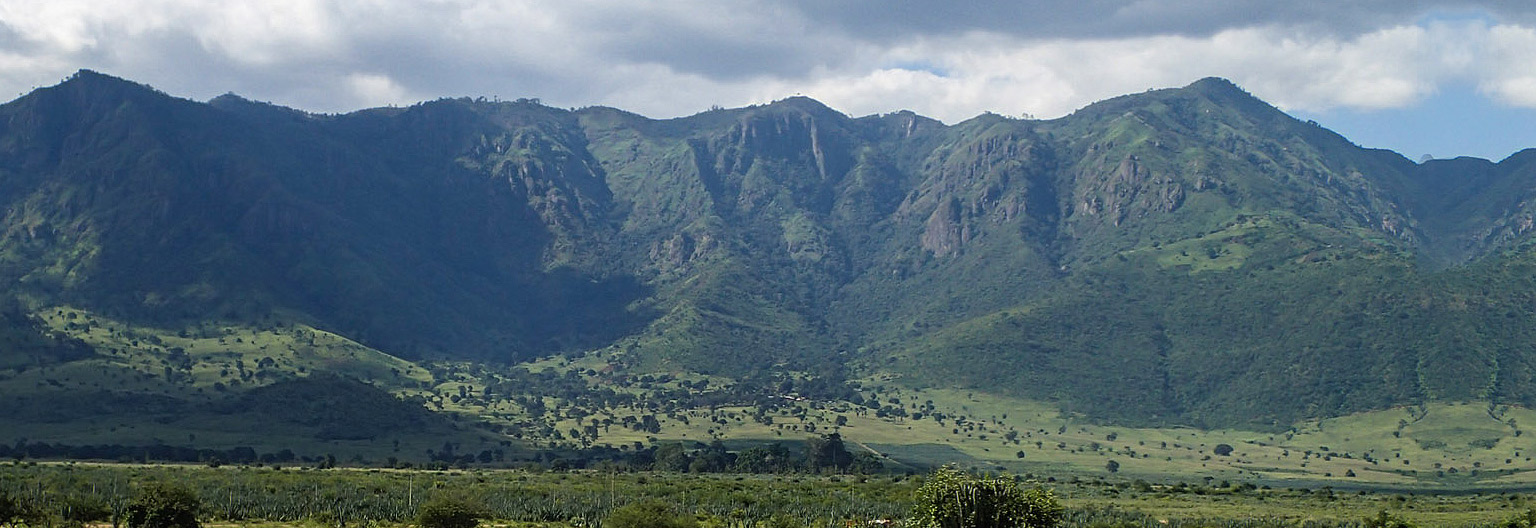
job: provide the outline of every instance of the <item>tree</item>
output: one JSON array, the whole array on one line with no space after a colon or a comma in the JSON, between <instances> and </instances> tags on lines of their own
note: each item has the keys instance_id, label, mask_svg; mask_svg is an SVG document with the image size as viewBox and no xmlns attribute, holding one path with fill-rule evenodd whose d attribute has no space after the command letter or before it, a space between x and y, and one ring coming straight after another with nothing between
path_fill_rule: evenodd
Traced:
<instances>
[{"instance_id":1,"label":"tree","mask_svg":"<svg viewBox=\"0 0 1536 528\"><path fill-rule=\"evenodd\" d=\"M823 436L809 438L805 444L805 457L809 468L813 471L818 471L826 469L834 469L840 471L848 469L853 462L853 457L847 450L839 434L834 432Z\"/></svg>"},{"instance_id":2,"label":"tree","mask_svg":"<svg viewBox=\"0 0 1536 528\"><path fill-rule=\"evenodd\" d=\"M780 443L776 442L768 446L757 446L742 451L737 457L733 467L734 471L745 473L772 473L783 472L792 470L795 464L793 453Z\"/></svg>"},{"instance_id":3,"label":"tree","mask_svg":"<svg viewBox=\"0 0 1536 528\"><path fill-rule=\"evenodd\" d=\"M947 466L934 471L917 491L913 514L913 525L922 528L992 528L996 527L1051 528L1060 523L1063 509L1050 490L1038 487L1026 491L1011 479L974 477L951 467Z\"/></svg>"},{"instance_id":4,"label":"tree","mask_svg":"<svg viewBox=\"0 0 1536 528\"><path fill-rule=\"evenodd\" d=\"M422 528L473 528L478 525L480 520L488 516L481 507L466 499L444 495L439 495L433 497L419 507L417 513L417 520Z\"/></svg>"},{"instance_id":5,"label":"tree","mask_svg":"<svg viewBox=\"0 0 1536 528\"><path fill-rule=\"evenodd\" d=\"M1107 471L1111 473L1115 473L1119 471L1120 465L1117 461L1113 460L1107 461L1105 466Z\"/></svg>"},{"instance_id":6,"label":"tree","mask_svg":"<svg viewBox=\"0 0 1536 528\"><path fill-rule=\"evenodd\" d=\"M1219 444L1214 447L1213 451L1216 455L1221 456L1226 456L1230 455L1233 451L1233 447L1227 444Z\"/></svg>"},{"instance_id":7,"label":"tree","mask_svg":"<svg viewBox=\"0 0 1536 528\"><path fill-rule=\"evenodd\" d=\"M698 528L698 523L694 518L676 514L669 505L656 501L647 501L628 504L616 509L606 518L602 524L605 528Z\"/></svg>"},{"instance_id":8,"label":"tree","mask_svg":"<svg viewBox=\"0 0 1536 528\"><path fill-rule=\"evenodd\" d=\"M883 472L885 468L883 463L875 454L865 451L853 455L853 460L850 466L850 472L857 474L870 475Z\"/></svg>"},{"instance_id":9,"label":"tree","mask_svg":"<svg viewBox=\"0 0 1536 528\"><path fill-rule=\"evenodd\" d=\"M686 472L690 468L692 460L681 443L674 442L661 445L656 449L655 454L654 471Z\"/></svg>"},{"instance_id":10,"label":"tree","mask_svg":"<svg viewBox=\"0 0 1536 528\"><path fill-rule=\"evenodd\" d=\"M736 459L729 452L721 440L715 438L708 447L700 451L689 465L689 471L697 473L706 472L719 472L729 470Z\"/></svg>"},{"instance_id":11,"label":"tree","mask_svg":"<svg viewBox=\"0 0 1536 528\"><path fill-rule=\"evenodd\" d=\"M157 482L147 485L132 499L127 508L127 528L199 528L200 524L196 516L201 505L200 500L194 492L189 489L171 484Z\"/></svg>"}]
</instances>

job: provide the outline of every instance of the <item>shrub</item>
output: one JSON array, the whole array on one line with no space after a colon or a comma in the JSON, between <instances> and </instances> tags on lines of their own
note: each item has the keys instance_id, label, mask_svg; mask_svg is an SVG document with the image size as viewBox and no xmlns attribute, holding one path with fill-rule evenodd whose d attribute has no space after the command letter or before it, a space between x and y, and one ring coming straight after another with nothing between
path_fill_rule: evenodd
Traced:
<instances>
[{"instance_id":1,"label":"shrub","mask_svg":"<svg viewBox=\"0 0 1536 528\"><path fill-rule=\"evenodd\" d=\"M1063 509L1050 490L1038 487L1027 491L1011 479L974 477L950 467L944 467L934 472L917 492L913 515L913 526L925 528L1052 528L1060 522Z\"/></svg>"},{"instance_id":2,"label":"shrub","mask_svg":"<svg viewBox=\"0 0 1536 528\"><path fill-rule=\"evenodd\" d=\"M698 523L694 518L677 515L667 504L654 501L646 501L629 504L614 510L605 520L602 525L606 528L698 528Z\"/></svg>"},{"instance_id":3,"label":"shrub","mask_svg":"<svg viewBox=\"0 0 1536 528\"><path fill-rule=\"evenodd\" d=\"M487 513L477 505L466 499L441 495L430 499L417 508L417 521L422 528L475 528L481 519L487 517Z\"/></svg>"},{"instance_id":4,"label":"shrub","mask_svg":"<svg viewBox=\"0 0 1536 528\"><path fill-rule=\"evenodd\" d=\"M1363 524L1365 528L1414 528L1413 524L1384 510L1380 510L1375 517L1366 518Z\"/></svg>"},{"instance_id":5,"label":"shrub","mask_svg":"<svg viewBox=\"0 0 1536 528\"><path fill-rule=\"evenodd\" d=\"M1536 528L1536 509L1529 509L1525 512L1514 516L1505 520L1496 526L1500 528Z\"/></svg>"},{"instance_id":6,"label":"shrub","mask_svg":"<svg viewBox=\"0 0 1536 528\"><path fill-rule=\"evenodd\" d=\"M84 526L93 523L109 520L112 515L112 510L109 504L100 498L90 497L65 497L59 501L63 526Z\"/></svg>"},{"instance_id":7,"label":"shrub","mask_svg":"<svg viewBox=\"0 0 1536 528\"><path fill-rule=\"evenodd\" d=\"M28 510L22 502L14 498L7 495L0 494L0 525L14 526L28 516Z\"/></svg>"},{"instance_id":8,"label":"shrub","mask_svg":"<svg viewBox=\"0 0 1536 528\"><path fill-rule=\"evenodd\" d=\"M775 513L767 519L758 523L758 528L805 528L805 524L799 520L784 513Z\"/></svg>"},{"instance_id":9,"label":"shrub","mask_svg":"<svg viewBox=\"0 0 1536 528\"><path fill-rule=\"evenodd\" d=\"M196 516L201 505L200 500L194 492L187 488L165 483L152 483L141 489L128 505L126 518L128 528L197 528L201 525Z\"/></svg>"}]
</instances>

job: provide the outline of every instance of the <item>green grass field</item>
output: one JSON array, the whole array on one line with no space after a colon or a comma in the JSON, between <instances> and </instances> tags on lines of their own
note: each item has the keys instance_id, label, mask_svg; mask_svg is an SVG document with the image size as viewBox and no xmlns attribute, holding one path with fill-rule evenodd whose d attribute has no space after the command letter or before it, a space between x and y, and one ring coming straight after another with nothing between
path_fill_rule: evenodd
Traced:
<instances>
[{"instance_id":1,"label":"green grass field","mask_svg":"<svg viewBox=\"0 0 1536 528\"><path fill-rule=\"evenodd\" d=\"M893 469L922 468L952 462L1022 473L1111 476L1106 467L1111 459L1118 464L1118 476L1165 483L1231 480L1278 486L1384 487L1410 489L1478 488L1522 488L1536 483L1535 441L1512 425L1536 419L1536 413L1524 408L1473 403L1435 403L1307 422L1284 432L1117 427L1091 423L1063 414L1049 404L950 389L909 389L890 383L881 390L882 398L921 408L931 401L933 411L947 416L947 420L878 417L867 409L845 402L796 402L801 411L781 410L770 426L744 419L752 410L741 406L691 411L661 418L661 434L614 430L597 438L598 444L723 438L764 441L796 440L808 435L836 430L847 440L888 456ZM1234 448L1227 456L1214 453L1220 443ZM559 421L559 428L580 426L580 419ZM867 387L880 381L863 379ZM709 419L724 416L724 424ZM845 426L833 425L842 416Z\"/></svg>"}]
</instances>

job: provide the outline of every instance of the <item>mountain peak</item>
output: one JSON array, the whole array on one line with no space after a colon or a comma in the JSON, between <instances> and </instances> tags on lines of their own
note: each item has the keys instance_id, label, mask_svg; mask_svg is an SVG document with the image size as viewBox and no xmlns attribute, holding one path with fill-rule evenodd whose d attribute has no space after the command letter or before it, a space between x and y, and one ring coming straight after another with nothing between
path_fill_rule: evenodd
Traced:
<instances>
[{"instance_id":1,"label":"mountain peak","mask_svg":"<svg viewBox=\"0 0 1536 528\"><path fill-rule=\"evenodd\" d=\"M769 108L780 109L791 109L817 116L833 115L847 118L847 116L838 111L811 97L797 95L776 101L766 106Z\"/></svg>"},{"instance_id":2,"label":"mountain peak","mask_svg":"<svg viewBox=\"0 0 1536 528\"><path fill-rule=\"evenodd\" d=\"M1272 105L1258 98L1231 81L1223 78L1215 77L1206 77L1188 85L1182 91L1198 94L1220 104L1251 111L1277 111Z\"/></svg>"},{"instance_id":3,"label":"mountain peak","mask_svg":"<svg viewBox=\"0 0 1536 528\"><path fill-rule=\"evenodd\" d=\"M38 89L16 101L31 105L39 105L51 112L59 111L58 105L65 105L77 109L112 106L124 100L146 101L159 99L170 100L174 98L147 85L82 68L59 84Z\"/></svg>"},{"instance_id":4,"label":"mountain peak","mask_svg":"<svg viewBox=\"0 0 1536 528\"><path fill-rule=\"evenodd\" d=\"M66 82L75 81L88 82L94 80L109 80L123 82L131 82L124 79L88 69L83 68L78 70L67 79Z\"/></svg>"},{"instance_id":5,"label":"mountain peak","mask_svg":"<svg viewBox=\"0 0 1536 528\"><path fill-rule=\"evenodd\" d=\"M319 116L299 110L278 105L269 102L255 101L231 92L215 97L207 102L208 106L228 113L271 123L313 120Z\"/></svg>"},{"instance_id":6,"label":"mountain peak","mask_svg":"<svg viewBox=\"0 0 1536 528\"><path fill-rule=\"evenodd\" d=\"M1228 92L1247 93L1233 82L1227 79L1213 76L1214 77L1206 77L1189 84L1185 89L1195 90L1205 92Z\"/></svg>"},{"instance_id":7,"label":"mountain peak","mask_svg":"<svg viewBox=\"0 0 1536 528\"><path fill-rule=\"evenodd\" d=\"M59 84L37 89L20 98L5 104L6 112L30 115L44 128L52 130L63 130L71 126L84 126L109 115L120 114L125 104L140 111L138 118L159 122L175 108L184 107L188 100L176 98L146 85L82 68ZM39 123L53 122L45 127ZM76 125L64 125L72 121Z\"/></svg>"},{"instance_id":8,"label":"mountain peak","mask_svg":"<svg viewBox=\"0 0 1536 528\"><path fill-rule=\"evenodd\" d=\"M209 104L214 106L233 105L254 104L255 102L233 92L227 92L208 101Z\"/></svg>"},{"instance_id":9,"label":"mountain peak","mask_svg":"<svg viewBox=\"0 0 1536 528\"><path fill-rule=\"evenodd\" d=\"M73 74L57 87L95 92L107 90L138 90L157 93L163 93L147 85L87 69L82 69Z\"/></svg>"}]
</instances>

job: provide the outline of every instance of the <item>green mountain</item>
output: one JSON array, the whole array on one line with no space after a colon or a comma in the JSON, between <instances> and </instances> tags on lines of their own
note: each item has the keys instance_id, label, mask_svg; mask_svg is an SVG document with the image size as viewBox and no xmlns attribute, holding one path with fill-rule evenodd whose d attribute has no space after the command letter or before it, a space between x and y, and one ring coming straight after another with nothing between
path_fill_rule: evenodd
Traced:
<instances>
[{"instance_id":1,"label":"green mountain","mask_svg":"<svg viewBox=\"0 0 1536 528\"><path fill-rule=\"evenodd\" d=\"M218 354L222 326L298 351L322 333L358 361L462 361L511 366L553 355L596 355L623 373L673 373L837 388L842 380L879 375L912 387L952 387L1038 400L1108 423L1282 429L1299 420L1434 401L1480 401L1536 406L1535 250L1536 150L1495 162L1462 158L1416 164L1392 152L1362 148L1315 124L1298 121L1221 79L1115 98L1048 122L984 115L951 126L908 112L851 118L805 97L660 121L609 108L555 109L527 100L450 99L336 115L311 114L227 95L202 104L84 70L58 86L41 89L0 107L0 280L18 306L3 317L0 391L23 391L24 369L93 361L130 368L128 349L147 353L167 369L155 389L118 388L119 397L156 395L220 409L269 408L307 390L256 389L309 376L300 370L226 389L273 405L186 394L214 387L196 366L178 379L170 348L122 338L126 331L180 334L188 354ZM405 396L425 382L394 366L366 369L306 360L296 351L293 362ZM113 321L41 328L75 311Z\"/></svg>"}]
</instances>

